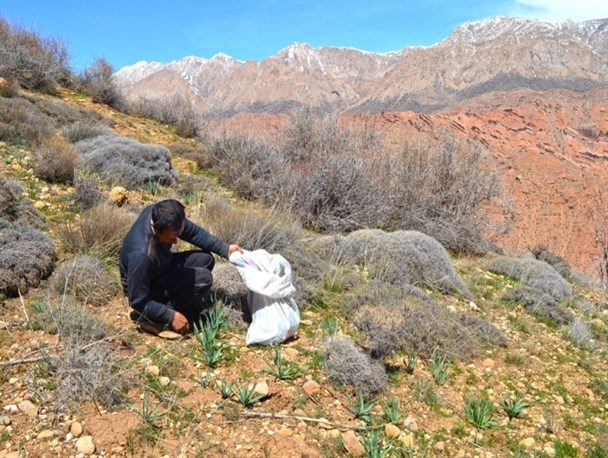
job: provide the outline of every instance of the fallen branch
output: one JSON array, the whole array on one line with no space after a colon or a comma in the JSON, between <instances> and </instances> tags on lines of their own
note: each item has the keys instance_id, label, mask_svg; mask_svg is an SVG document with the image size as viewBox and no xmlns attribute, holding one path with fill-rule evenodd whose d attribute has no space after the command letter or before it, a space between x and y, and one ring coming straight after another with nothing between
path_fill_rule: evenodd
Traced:
<instances>
[{"instance_id":1,"label":"fallen branch","mask_svg":"<svg viewBox=\"0 0 608 458\"><path fill-rule=\"evenodd\" d=\"M50 358L50 355L44 355L42 356L25 358L19 359L0 362L0 367L10 366L15 365L30 363L36 362Z\"/></svg>"},{"instance_id":2,"label":"fallen branch","mask_svg":"<svg viewBox=\"0 0 608 458\"><path fill-rule=\"evenodd\" d=\"M336 429L347 430L366 431L370 430L383 429L388 423L384 423L379 425L369 426L360 426L346 425L334 422L321 418L315 418L284 414L261 412L254 412L246 410L241 411L241 416L248 418L267 418L286 419L290 419L312 423L318 423L332 427Z\"/></svg>"}]
</instances>

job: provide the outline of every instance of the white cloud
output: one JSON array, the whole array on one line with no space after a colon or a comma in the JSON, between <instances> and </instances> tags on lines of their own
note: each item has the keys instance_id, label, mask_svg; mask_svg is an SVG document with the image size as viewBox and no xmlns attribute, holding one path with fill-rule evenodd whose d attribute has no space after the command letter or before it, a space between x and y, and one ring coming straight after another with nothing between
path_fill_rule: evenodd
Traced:
<instances>
[{"instance_id":1,"label":"white cloud","mask_svg":"<svg viewBox=\"0 0 608 458\"><path fill-rule=\"evenodd\" d=\"M549 21L563 21L568 19L576 21L582 21L592 19L608 18L608 0L516 0L509 15L528 17Z\"/></svg>"}]
</instances>

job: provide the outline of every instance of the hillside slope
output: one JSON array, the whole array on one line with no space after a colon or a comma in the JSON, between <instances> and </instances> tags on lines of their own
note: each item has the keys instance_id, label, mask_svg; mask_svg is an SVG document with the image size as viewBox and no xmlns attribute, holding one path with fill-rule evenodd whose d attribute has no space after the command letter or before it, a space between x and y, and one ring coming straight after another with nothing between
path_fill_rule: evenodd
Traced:
<instances>
[{"instance_id":1,"label":"hillside slope","mask_svg":"<svg viewBox=\"0 0 608 458\"><path fill-rule=\"evenodd\" d=\"M463 291L447 294L422 281L414 299L387 278L379 279L384 269L374 270L374 258L365 264L340 261L323 250L340 238L305 233L285 215L238 199L195 161L200 144L177 137L173 128L145 118L124 115L74 92L62 91L60 99L28 93L38 107L65 115L75 107L97 113L114 133L169 147L179 180L174 187L151 185L126 190L113 188L111 182L101 179L101 193L115 212L139 210L144 204L166 197L178 197L187 203L189 216L226 238L245 233L241 242L247 249L254 240L263 240L259 231L271 232L276 240L289 240L282 250L299 270L303 319L299 338L281 346L292 375L279 380L271 349L245 346L243 329L236 326L222 333L225 347L219 365L208 369L199 343L192 336L171 342L137 332L128 318L129 309L121 293L96 308L78 294L73 314L63 316L75 328L55 327L45 319L68 298L52 289L55 276L22 298L2 298L0 398L3 407L0 457L22 452L32 456L64 456L79 453L113 456L319 456L368 455L382 449L390 456L525 456L605 456L608 445L608 358L608 312L605 296L587 287L560 280L566 291L575 290L566 300L546 299L549 309L532 308L523 296L505 296L529 283L528 274L499 267L497 258L461 258L454 260L456 270L449 274L462 281ZM374 364L387 368L386 388L362 420L350 410L357 401L357 388L329 380L340 368L328 364L324 354L327 336L350 336L366 350L386 331L390 343L392 322L378 321L378 333L367 334L355 318L363 309L392 307L395 313L431 310L435 315L421 315L421 338ZM0 146L0 175L23 183L21 198L40 210L49 232L57 244L60 264L83 252L97 257L94 244L69 245L65 230L90 222L95 234L103 228L117 228L118 219L95 219L74 209L76 198L73 186L47 183L33 175L36 148L4 141ZM80 363L72 367L74 380L92 370L124 389L122 402L107 408L90 392L71 410L59 403L65 386L56 371L72 358ZM270 389L264 397L245 409L232 394L223 399L219 389L234 380L236 389L265 381ZM82 315L87 326L99 319L113 329L84 347L68 339L84 322L71 321ZM488 428L464 412L468 401L485 399L493 404L492 426ZM110 344L106 359L121 361L112 371L94 361L83 364L77 356ZM528 406L519 417L509 421L498 402L519 395ZM451 330L465 332L459 323L476 323L478 334L451 334ZM454 358L431 360L433 345ZM111 256L104 261L112 275L117 276L116 262ZM452 262L442 249L435 253L449 269ZM216 282L223 278L220 272L230 267L218 261ZM562 277L543 263L553 282ZM359 237L381 236L373 232L360 232ZM428 270L440 269L439 263L423 267ZM313 262L306 266L297 253ZM227 285L239 287L234 276ZM351 377L369 369L348 372ZM511 263L530 263L522 258ZM464 354L463 344L471 345Z\"/></svg>"}]
</instances>

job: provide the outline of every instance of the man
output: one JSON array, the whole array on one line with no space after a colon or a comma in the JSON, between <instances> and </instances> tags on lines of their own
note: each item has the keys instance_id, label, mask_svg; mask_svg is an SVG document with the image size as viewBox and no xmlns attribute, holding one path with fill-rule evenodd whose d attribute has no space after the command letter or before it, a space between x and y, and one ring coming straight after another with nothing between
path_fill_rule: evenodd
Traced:
<instances>
[{"instance_id":1,"label":"man","mask_svg":"<svg viewBox=\"0 0 608 458\"><path fill-rule=\"evenodd\" d=\"M227 258L236 251L243 251L239 245L235 244L230 245L190 221L186 218L184 206L178 200L168 199L146 207L141 213L126 236L120 251L119 269L123 288L132 308L131 318L139 323L143 329L157 333L169 329L181 334L188 331L192 322L197 321L203 305L203 300L209 291L213 280L211 272L214 265L214 259L211 252ZM171 248L180 238L202 249L177 253L171 252Z\"/></svg>"}]
</instances>

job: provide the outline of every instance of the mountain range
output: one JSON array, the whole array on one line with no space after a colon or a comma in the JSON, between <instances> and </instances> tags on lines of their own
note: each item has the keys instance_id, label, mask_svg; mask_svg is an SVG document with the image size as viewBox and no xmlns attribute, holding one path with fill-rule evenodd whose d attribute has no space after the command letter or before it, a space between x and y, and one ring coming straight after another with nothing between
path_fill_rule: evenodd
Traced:
<instances>
[{"instance_id":1,"label":"mountain range","mask_svg":"<svg viewBox=\"0 0 608 458\"><path fill-rule=\"evenodd\" d=\"M179 96L189 98L196 108L205 113L229 115L242 111L280 113L302 105L321 109L368 113L399 111L436 112L457 103L488 92L510 90L523 87L536 90L563 89L580 92L608 85L608 18L579 22L554 23L510 17L498 17L487 20L463 24L455 29L447 38L430 47L408 47L400 51L382 54L342 47L314 47L305 43L296 43L261 61L240 61L220 52L209 59L191 56L168 63L142 61L120 69L113 77L128 99L146 98L156 100Z\"/></svg>"}]
</instances>

